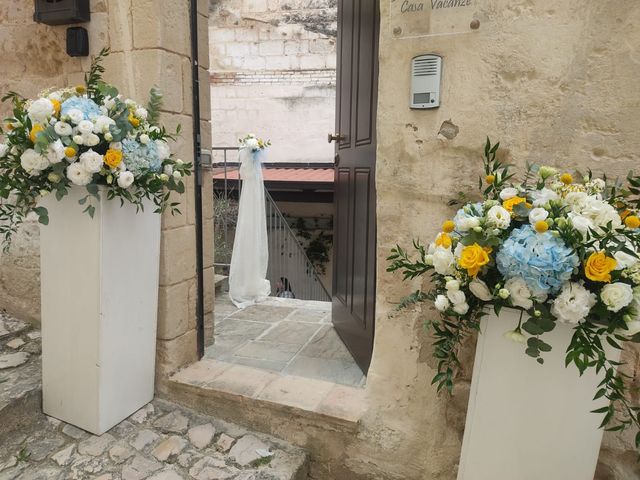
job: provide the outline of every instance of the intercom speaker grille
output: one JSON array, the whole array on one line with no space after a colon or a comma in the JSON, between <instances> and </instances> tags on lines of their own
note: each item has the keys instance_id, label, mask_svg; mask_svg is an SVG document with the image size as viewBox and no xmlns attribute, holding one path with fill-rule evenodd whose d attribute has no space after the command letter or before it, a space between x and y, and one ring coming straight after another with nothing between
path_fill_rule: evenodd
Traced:
<instances>
[{"instance_id":1,"label":"intercom speaker grille","mask_svg":"<svg viewBox=\"0 0 640 480\"><path fill-rule=\"evenodd\" d=\"M413 64L413 76L429 76L437 74L438 66L438 59L416 59Z\"/></svg>"}]
</instances>

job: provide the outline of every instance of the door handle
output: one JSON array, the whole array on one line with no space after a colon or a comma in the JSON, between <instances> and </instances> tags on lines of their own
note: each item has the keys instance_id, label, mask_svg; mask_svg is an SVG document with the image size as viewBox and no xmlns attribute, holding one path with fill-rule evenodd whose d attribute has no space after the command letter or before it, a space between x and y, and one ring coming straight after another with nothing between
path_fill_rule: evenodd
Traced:
<instances>
[{"instance_id":1,"label":"door handle","mask_svg":"<svg viewBox=\"0 0 640 480\"><path fill-rule=\"evenodd\" d=\"M334 134L329 133L328 136L328 143L336 142L337 141L339 142L347 139L346 135L342 135L338 133Z\"/></svg>"}]
</instances>

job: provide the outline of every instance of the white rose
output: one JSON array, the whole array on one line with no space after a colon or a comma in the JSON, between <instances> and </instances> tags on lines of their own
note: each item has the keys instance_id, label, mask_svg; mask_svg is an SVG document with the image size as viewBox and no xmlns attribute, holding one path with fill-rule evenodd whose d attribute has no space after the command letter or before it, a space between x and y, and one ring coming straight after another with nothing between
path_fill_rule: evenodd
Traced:
<instances>
[{"instance_id":1,"label":"white rose","mask_svg":"<svg viewBox=\"0 0 640 480\"><path fill-rule=\"evenodd\" d=\"M553 300L551 312L558 320L565 323L576 324L584 320L587 316L592 307L596 304L596 296L579 283L569 282L563 286L561 293Z\"/></svg>"},{"instance_id":2,"label":"white rose","mask_svg":"<svg viewBox=\"0 0 640 480\"><path fill-rule=\"evenodd\" d=\"M94 146L98 145L100 143L100 139L96 134L90 133L89 134L83 135L83 139L84 145L91 147Z\"/></svg>"},{"instance_id":3,"label":"white rose","mask_svg":"<svg viewBox=\"0 0 640 480\"><path fill-rule=\"evenodd\" d=\"M459 290L460 286L460 282L457 280L453 279L446 282L445 288L448 290L456 291Z\"/></svg>"},{"instance_id":4,"label":"white rose","mask_svg":"<svg viewBox=\"0 0 640 480\"><path fill-rule=\"evenodd\" d=\"M9 150L9 148L7 144L5 143L0 143L0 158L1 158L5 157Z\"/></svg>"},{"instance_id":5,"label":"white rose","mask_svg":"<svg viewBox=\"0 0 640 480\"><path fill-rule=\"evenodd\" d=\"M496 206L491 207L487 213L487 220L493 225L498 228L503 230L508 228L511 222L511 217L509 213L506 209L498 205L494 205Z\"/></svg>"},{"instance_id":6,"label":"white rose","mask_svg":"<svg viewBox=\"0 0 640 480\"><path fill-rule=\"evenodd\" d=\"M442 312L446 311L449 307L450 303L447 297L443 295L438 295L435 300L434 304L436 309Z\"/></svg>"},{"instance_id":7,"label":"white rose","mask_svg":"<svg viewBox=\"0 0 640 480\"><path fill-rule=\"evenodd\" d=\"M459 290L448 290L447 292L447 296L453 305L461 304L462 303L466 303L466 298L465 293Z\"/></svg>"},{"instance_id":8,"label":"white rose","mask_svg":"<svg viewBox=\"0 0 640 480\"><path fill-rule=\"evenodd\" d=\"M92 174L85 169L82 164L78 163L73 163L67 167L67 176L71 182L75 185L81 186L85 186L91 183L92 178Z\"/></svg>"},{"instance_id":9,"label":"white rose","mask_svg":"<svg viewBox=\"0 0 640 480\"><path fill-rule=\"evenodd\" d=\"M58 121L54 126L54 131L60 136L68 136L72 135L72 129L71 125L63 121Z\"/></svg>"},{"instance_id":10,"label":"white rose","mask_svg":"<svg viewBox=\"0 0 640 480\"><path fill-rule=\"evenodd\" d=\"M21 164L22 168L29 173L36 174L45 169L49 166L49 162L47 158L39 153L32 149L28 149L20 156Z\"/></svg>"},{"instance_id":11,"label":"white rose","mask_svg":"<svg viewBox=\"0 0 640 480\"><path fill-rule=\"evenodd\" d=\"M461 231L464 232L468 231L479 226L480 222L479 218L475 217L466 217L457 221L456 228Z\"/></svg>"},{"instance_id":12,"label":"white rose","mask_svg":"<svg viewBox=\"0 0 640 480\"><path fill-rule=\"evenodd\" d=\"M118 175L117 182L119 187L125 189L129 187L133 184L134 180L134 176L132 172L128 171L123 171Z\"/></svg>"},{"instance_id":13,"label":"white rose","mask_svg":"<svg viewBox=\"0 0 640 480\"><path fill-rule=\"evenodd\" d=\"M90 149L86 152L82 153L79 158L80 163L88 173L98 173L101 169L103 165L103 156L96 152Z\"/></svg>"},{"instance_id":14,"label":"white rose","mask_svg":"<svg viewBox=\"0 0 640 480\"><path fill-rule=\"evenodd\" d=\"M95 124L93 128L93 132L97 134L104 133L102 134L109 132L110 125L115 125L115 121L109 117L104 115L99 117L95 120Z\"/></svg>"},{"instance_id":15,"label":"white rose","mask_svg":"<svg viewBox=\"0 0 640 480\"><path fill-rule=\"evenodd\" d=\"M83 120L79 122L77 126L77 130L82 134L87 134L92 133L94 129L94 123L88 120Z\"/></svg>"},{"instance_id":16,"label":"white rose","mask_svg":"<svg viewBox=\"0 0 640 480\"><path fill-rule=\"evenodd\" d=\"M532 199L532 203L534 207L538 207L544 205L549 202L557 200L560 198L558 194L552 190L546 187L539 190L531 191L530 196Z\"/></svg>"},{"instance_id":17,"label":"white rose","mask_svg":"<svg viewBox=\"0 0 640 480\"><path fill-rule=\"evenodd\" d=\"M633 300L633 290L631 286L625 283L619 282L604 285L599 296L609 311L616 312L629 305Z\"/></svg>"},{"instance_id":18,"label":"white rose","mask_svg":"<svg viewBox=\"0 0 640 480\"><path fill-rule=\"evenodd\" d=\"M156 140L155 143L157 148L159 160L163 161L170 157L171 153L169 145L165 141L161 140Z\"/></svg>"},{"instance_id":19,"label":"white rose","mask_svg":"<svg viewBox=\"0 0 640 480\"><path fill-rule=\"evenodd\" d=\"M65 147L62 143L60 139L59 139L49 144L47 152L47 157L48 161L52 164L58 163L65 158Z\"/></svg>"},{"instance_id":20,"label":"white rose","mask_svg":"<svg viewBox=\"0 0 640 480\"><path fill-rule=\"evenodd\" d=\"M533 302L531 299L531 293L525 281L519 277L514 277L509 279L505 283L505 288L509 290L511 298L512 305L528 310L533 307Z\"/></svg>"},{"instance_id":21,"label":"white rose","mask_svg":"<svg viewBox=\"0 0 640 480\"><path fill-rule=\"evenodd\" d=\"M34 101L29 107L27 111L29 117L33 123L47 123L49 119L53 116L54 112L54 105L49 99L45 98L41 98Z\"/></svg>"},{"instance_id":22,"label":"white rose","mask_svg":"<svg viewBox=\"0 0 640 480\"><path fill-rule=\"evenodd\" d=\"M256 150L259 148L259 144L257 139L253 138L248 138L250 139L245 140L245 146L250 149L252 150Z\"/></svg>"},{"instance_id":23,"label":"white rose","mask_svg":"<svg viewBox=\"0 0 640 480\"><path fill-rule=\"evenodd\" d=\"M450 248L447 249L443 247L436 247L433 253L433 265L435 270L438 274L445 275L451 273L453 269L454 259L453 253L452 253Z\"/></svg>"},{"instance_id":24,"label":"white rose","mask_svg":"<svg viewBox=\"0 0 640 480\"><path fill-rule=\"evenodd\" d=\"M457 313L461 315L465 315L468 311L470 306L466 303L458 303L460 304L456 304L453 306L453 310Z\"/></svg>"},{"instance_id":25,"label":"white rose","mask_svg":"<svg viewBox=\"0 0 640 480\"><path fill-rule=\"evenodd\" d=\"M72 139L74 143L75 143L78 145L83 145L84 140L83 136L79 135L74 135Z\"/></svg>"},{"instance_id":26,"label":"white rose","mask_svg":"<svg viewBox=\"0 0 640 480\"><path fill-rule=\"evenodd\" d=\"M549 211L548 213L544 208L541 208L537 207L532 209L529 214L529 220L532 225L534 225L539 221L543 221L547 219L549 215Z\"/></svg>"},{"instance_id":27,"label":"white rose","mask_svg":"<svg viewBox=\"0 0 640 480\"><path fill-rule=\"evenodd\" d=\"M141 143L147 145L150 140L149 136L146 134L141 134L139 138L139 139Z\"/></svg>"},{"instance_id":28,"label":"white rose","mask_svg":"<svg viewBox=\"0 0 640 480\"><path fill-rule=\"evenodd\" d=\"M163 171L166 175L170 175L169 176L173 174L173 166L169 164L164 166Z\"/></svg>"},{"instance_id":29,"label":"white rose","mask_svg":"<svg viewBox=\"0 0 640 480\"><path fill-rule=\"evenodd\" d=\"M77 125L78 124L82 121L84 120L84 115L82 111L78 109L71 109L67 111L67 115L71 121L73 123Z\"/></svg>"},{"instance_id":30,"label":"white rose","mask_svg":"<svg viewBox=\"0 0 640 480\"><path fill-rule=\"evenodd\" d=\"M469 285L469 289L474 296L481 300L485 301L489 301L493 299L490 290L485 282L476 278L476 279L472 280Z\"/></svg>"},{"instance_id":31,"label":"white rose","mask_svg":"<svg viewBox=\"0 0 640 480\"><path fill-rule=\"evenodd\" d=\"M146 120L148 116L148 113L146 109L142 107L138 107L135 111L135 116L141 119Z\"/></svg>"},{"instance_id":32,"label":"white rose","mask_svg":"<svg viewBox=\"0 0 640 480\"><path fill-rule=\"evenodd\" d=\"M512 198L518 195L518 190L512 187L508 187L503 189L500 193L500 199L504 201Z\"/></svg>"}]
</instances>

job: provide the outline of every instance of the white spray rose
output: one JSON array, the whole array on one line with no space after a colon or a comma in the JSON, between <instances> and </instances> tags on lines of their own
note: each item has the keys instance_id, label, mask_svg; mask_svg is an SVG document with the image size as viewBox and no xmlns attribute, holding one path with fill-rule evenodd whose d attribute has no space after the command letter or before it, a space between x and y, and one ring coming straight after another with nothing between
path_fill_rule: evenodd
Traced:
<instances>
[{"instance_id":1,"label":"white spray rose","mask_svg":"<svg viewBox=\"0 0 640 480\"><path fill-rule=\"evenodd\" d=\"M538 207L544 205L549 202L557 200L561 197L554 191L550 189L545 187L545 188L531 192L532 203L534 207Z\"/></svg>"},{"instance_id":2,"label":"white spray rose","mask_svg":"<svg viewBox=\"0 0 640 480\"><path fill-rule=\"evenodd\" d=\"M503 230L508 228L511 222L511 217L509 213L506 209L498 205L494 205L496 206L491 207L487 213L487 220L493 225L498 228Z\"/></svg>"},{"instance_id":3,"label":"white spray rose","mask_svg":"<svg viewBox=\"0 0 640 480\"><path fill-rule=\"evenodd\" d=\"M78 123L77 128L78 132L82 133L80 134L85 134L92 133L94 129L94 123L88 120L83 120Z\"/></svg>"},{"instance_id":4,"label":"white spray rose","mask_svg":"<svg viewBox=\"0 0 640 480\"><path fill-rule=\"evenodd\" d=\"M49 119L53 116L54 112L54 105L49 99L45 98L41 98L31 103L27 111L29 117L33 123L47 123Z\"/></svg>"},{"instance_id":5,"label":"white spray rose","mask_svg":"<svg viewBox=\"0 0 640 480\"><path fill-rule=\"evenodd\" d=\"M103 156L96 152L90 149L86 152L82 153L79 158L80 163L88 173L98 173L101 169L103 165Z\"/></svg>"},{"instance_id":6,"label":"white spray rose","mask_svg":"<svg viewBox=\"0 0 640 480\"><path fill-rule=\"evenodd\" d=\"M68 136L72 135L72 129L71 125L63 121L58 121L54 126L54 131L60 136Z\"/></svg>"},{"instance_id":7,"label":"white spray rose","mask_svg":"<svg viewBox=\"0 0 640 480\"><path fill-rule=\"evenodd\" d=\"M433 265L435 270L438 274L445 275L451 273L453 269L454 259L453 253L452 253L450 248L436 247L432 253L433 257Z\"/></svg>"},{"instance_id":8,"label":"white spray rose","mask_svg":"<svg viewBox=\"0 0 640 480\"><path fill-rule=\"evenodd\" d=\"M82 121L84 120L84 115L82 111L78 109L71 109L67 111L67 115L72 123L73 123L77 125Z\"/></svg>"},{"instance_id":9,"label":"white spray rose","mask_svg":"<svg viewBox=\"0 0 640 480\"><path fill-rule=\"evenodd\" d=\"M161 140L156 140L155 143L157 148L159 160L163 161L170 157L171 153L169 145L165 141Z\"/></svg>"},{"instance_id":10,"label":"white spray rose","mask_svg":"<svg viewBox=\"0 0 640 480\"><path fill-rule=\"evenodd\" d=\"M512 198L518 195L518 190L512 187L508 187L503 189L500 193L500 199L504 201Z\"/></svg>"},{"instance_id":11,"label":"white spray rose","mask_svg":"<svg viewBox=\"0 0 640 480\"><path fill-rule=\"evenodd\" d=\"M91 183L92 178L92 174L85 169L82 164L76 162L72 164L67 167L67 176L71 182L75 185L81 186L85 186Z\"/></svg>"},{"instance_id":12,"label":"white spray rose","mask_svg":"<svg viewBox=\"0 0 640 480\"><path fill-rule=\"evenodd\" d=\"M89 134L83 135L83 141L84 145L91 147L98 145L100 143L100 139L97 134L90 133Z\"/></svg>"},{"instance_id":13,"label":"white spray rose","mask_svg":"<svg viewBox=\"0 0 640 480\"><path fill-rule=\"evenodd\" d=\"M469 285L469 289L474 296L481 300L485 301L489 301L493 298L487 285L484 281L477 279L472 280Z\"/></svg>"},{"instance_id":14,"label":"white spray rose","mask_svg":"<svg viewBox=\"0 0 640 480\"><path fill-rule=\"evenodd\" d=\"M93 130L94 133L98 134L102 133L103 134L109 132L110 125L115 125L115 121L109 117L104 115L99 117L95 120L95 124Z\"/></svg>"},{"instance_id":15,"label":"white spray rose","mask_svg":"<svg viewBox=\"0 0 640 480\"><path fill-rule=\"evenodd\" d=\"M72 139L74 143L75 143L78 145L83 145L84 141L84 139L82 135L74 135Z\"/></svg>"},{"instance_id":16,"label":"white spray rose","mask_svg":"<svg viewBox=\"0 0 640 480\"><path fill-rule=\"evenodd\" d=\"M531 293L525 281L519 277L515 277L508 279L505 283L505 287L510 293L512 306L513 305L527 310L533 307L533 302L531 298Z\"/></svg>"},{"instance_id":17,"label":"white spray rose","mask_svg":"<svg viewBox=\"0 0 640 480\"><path fill-rule=\"evenodd\" d=\"M117 182L119 187L125 189L129 187L133 184L134 180L134 176L132 172L128 171L123 171L118 175Z\"/></svg>"},{"instance_id":18,"label":"white spray rose","mask_svg":"<svg viewBox=\"0 0 640 480\"><path fill-rule=\"evenodd\" d=\"M434 304L436 309L442 312L446 311L449 307L450 303L447 297L443 295L438 295L435 300Z\"/></svg>"},{"instance_id":19,"label":"white spray rose","mask_svg":"<svg viewBox=\"0 0 640 480\"><path fill-rule=\"evenodd\" d=\"M461 304L462 303L466 303L466 298L465 293L459 290L448 290L447 293L447 297L453 305Z\"/></svg>"},{"instance_id":20,"label":"white spray rose","mask_svg":"<svg viewBox=\"0 0 640 480\"><path fill-rule=\"evenodd\" d=\"M0 158L1 158L5 157L9 150L9 148L7 144L5 143L0 143Z\"/></svg>"},{"instance_id":21,"label":"white spray rose","mask_svg":"<svg viewBox=\"0 0 640 480\"><path fill-rule=\"evenodd\" d=\"M549 215L549 212L548 212L543 208L536 207L531 210L529 214L529 222L533 225L534 225L539 221L543 221L547 219Z\"/></svg>"},{"instance_id":22,"label":"white spray rose","mask_svg":"<svg viewBox=\"0 0 640 480\"><path fill-rule=\"evenodd\" d=\"M62 143L60 139L57 140L49 145L47 151L47 157L48 161L52 164L58 163L65 158L65 147Z\"/></svg>"},{"instance_id":23,"label":"white spray rose","mask_svg":"<svg viewBox=\"0 0 640 480\"><path fill-rule=\"evenodd\" d=\"M457 313L461 315L465 315L468 311L469 310L469 306L466 302L464 303L460 303L456 304L453 306L453 310Z\"/></svg>"},{"instance_id":24,"label":"white spray rose","mask_svg":"<svg viewBox=\"0 0 640 480\"><path fill-rule=\"evenodd\" d=\"M600 296L601 299L609 311L616 312L629 305L633 300L633 290L631 286L625 283L619 282L615 282L604 286L601 291Z\"/></svg>"},{"instance_id":25,"label":"white spray rose","mask_svg":"<svg viewBox=\"0 0 640 480\"><path fill-rule=\"evenodd\" d=\"M21 165L24 170L31 174L36 174L47 168L49 166L49 162L47 158L39 153L32 149L27 149L20 157L21 161Z\"/></svg>"},{"instance_id":26,"label":"white spray rose","mask_svg":"<svg viewBox=\"0 0 640 480\"><path fill-rule=\"evenodd\" d=\"M584 320L587 316L592 308L596 303L596 296L579 283L573 282L569 282L563 286L561 292L553 302L551 312L558 320L565 323L576 324Z\"/></svg>"}]
</instances>

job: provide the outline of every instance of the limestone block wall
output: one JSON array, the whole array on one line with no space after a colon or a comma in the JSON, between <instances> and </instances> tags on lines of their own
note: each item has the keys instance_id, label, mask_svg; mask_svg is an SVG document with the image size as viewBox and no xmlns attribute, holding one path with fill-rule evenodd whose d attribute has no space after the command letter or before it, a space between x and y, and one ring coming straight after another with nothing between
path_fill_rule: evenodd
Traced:
<instances>
[{"instance_id":1,"label":"limestone block wall","mask_svg":"<svg viewBox=\"0 0 640 480\"><path fill-rule=\"evenodd\" d=\"M192 131L191 56L188 1L173 2L168 0L91 0L92 19L85 27L89 30L91 55L108 45L112 50L104 63L106 69L105 80L118 86L124 95L146 102L149 89L155 84L163 90L164 100L161 121L171 130L181 123L183 132L172 147L177 156L187 161L193 161ZM158 377L196 359L195 306L195 223L194 182L192 177L186 181L187 191L180 197L182 216L164 215L162 221L159 298L158 349ZM45 87L75 85L83 82L83 73L90 65L90 58L72 59L65 52L65 27L52 27L33 23L33 2L2 2L0 6L0 91L15 90L32 97ZM11 254L0 257L0 307L37 322L39 316L39 284L38 229L36 224L28 224L17 237ZM198 2L200 68L201 87L202 141L203 148L210 148L210 116L208 78L208 1L202 0ZM205 251L205 312L210 336L213 323L213 248ZM212 246L213 231L212 186L211 176L207 171L203 179L205 242Z\"/></svg>"},{"instance_id":2,"label":"limestone block wall","mask_svg":"<svg viewBox=\"0 0 640 480\"><path fill-rule=\"evenodd\" d=\"M640 90L631 87L640 75L640 5L634 0L606 2L527 0L473 0L469 17L480 20L480 30L460 35L395 40L387 0L381 0L380 87L378 122L377 189L378 201L378 293L375 349L367 387L371 407L363 422L360 445L347 452L345 463L355 472L387 472L373 478L455 480L462 439L471 370L462 373L452 399L437 395L430 382L435 370L430 342L421 325L433 312L427 308L394 314L395 303L411 289L398 275L385 273L387 251L397 243L409 246L412 238L432 239L444 219L456 211L445 203L460 191L477 196L477 179L481 172L481 147L487 135L501 141L506 158L523 168L526 161L549 164L571 171L592 169L596 173L623 177L631 168L638 170L640 153ZM409 110L409 63L412 57L424 53L442 54L444 63L441 108L428 111ZM601 480L628 480L640 477L631 432L623 438L606 432L596 479ZM447 119L459 127L459 133L449 141L438 137L438 131ZM632 347L625 355L631 373L636 374L640 366L638 350ZM474 347L471 342L465 356L472 360Z\"/></svg>"},{"instance_id":3,"label":"limestone block wall","mask_svg":"<svg viewBox=\"0 0 640 480\"><path fill-rule=\"evenodd\" d=\"M311 2L299 0L215 0L211 2L210 31L210 48L213 146L235 146L239 137L251 131L273 141L269 160L287 162L333 162L333 146L327 143L325 136L335 128L336 5L334 0L319 0Z\"/></svg>"}]
</instances>

